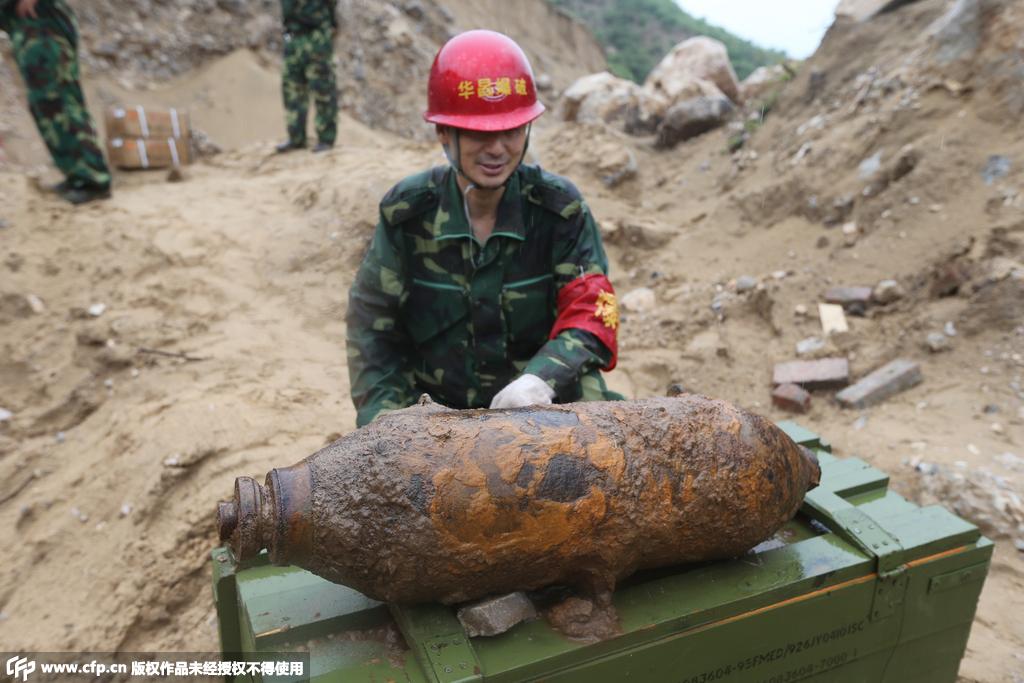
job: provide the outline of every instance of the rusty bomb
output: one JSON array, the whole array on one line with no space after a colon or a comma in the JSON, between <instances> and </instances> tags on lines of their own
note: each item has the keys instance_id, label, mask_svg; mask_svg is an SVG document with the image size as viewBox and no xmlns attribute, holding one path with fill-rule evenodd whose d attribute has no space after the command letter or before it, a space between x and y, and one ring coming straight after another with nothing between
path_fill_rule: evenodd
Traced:
<instances>
[{"instance_id":1,"label":"rusty bomb","mask_svg":"<svg viewBox=\"0 0 1024 683\"><path fill-rule=\"evenodd\" d=\"M449 604L491 595L563 584L595 596L609 596L618 581L640 569L739 556L770 536L796 513L807 491L817 485L821 471L812 452L797 445L769 421L719 400L688 394L677 397L499 410L450 410L428 401L386 414L292 466L271 470L263 486L248 476L236 479L233 500L218 504L218 531L240 561L267 549L272 563L296 565L379 600L406 603L437 601Z\"/></svg>"}]
</instances>

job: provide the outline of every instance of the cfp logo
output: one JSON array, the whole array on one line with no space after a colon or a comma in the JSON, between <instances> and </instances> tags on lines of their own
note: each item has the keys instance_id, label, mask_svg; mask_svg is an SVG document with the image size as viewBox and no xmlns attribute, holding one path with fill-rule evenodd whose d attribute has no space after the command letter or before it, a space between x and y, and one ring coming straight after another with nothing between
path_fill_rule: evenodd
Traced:
<instances>
[{"instance_id":1,"label":"cfp logo","mask_svg":"<svg viewBox=\"0 0 1024 683\"><path fill-rule=\"evenodd\" d=\"M8 659L6 663L6 673L10 676L17 680L20 676L23 682L27 680L28 676L36 670L36 662L28 660L26 657L15 656Z\"/></svg>"}]
</instances>

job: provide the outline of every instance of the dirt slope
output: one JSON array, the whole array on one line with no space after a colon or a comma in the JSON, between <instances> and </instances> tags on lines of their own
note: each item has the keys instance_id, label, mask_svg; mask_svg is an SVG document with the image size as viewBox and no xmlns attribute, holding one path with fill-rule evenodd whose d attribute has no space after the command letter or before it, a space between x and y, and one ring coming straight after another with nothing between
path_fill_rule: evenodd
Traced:
<instances>
[{"instance_id":1,"label":"dirt slope","mask_svg":"<svg viewBox=\"0 0 1024 683\"><path fill-rule=\"evenodd\" d=\"M77 211L40 192L22 164L1 166L0 406L15 414L0 426L0 540L14 549L0 578L0 641L20 650L205 650L217 647L206 557L215 542L212 511L238 475L262 476L272 466L293 462L354 425L344 360L345 294L372 227L376 201L399 177L440 160L438 149L342 118L345 144L326 156L268 156L269 145L281 128L274 63L242 51L148 92L124 93L113 79L93 79L94 102L135 94L143 102L189 103L213 138L238 148L189 169L184 182L167 183L163 173L119 174L113 200ZM794 343L819 332L817 318L793 313L800 304L812 309L828 285L899 280L904 298L850 320L851 334L828 350L847 354L856 377L899 355L921 362L925 383L868 411L841 411L822 393L799 421L829 437L839 455L859 455L892 474L894 488L917 501L943 503L977 521L998 543L961 673L964 681L999 683L1024 679L1024 564L1014 545L1024 456L1024 318L1020 263L1024 258L1024 135L1014 109L1017 5L988 4L982 48L968 58L940 64L941 45L924 35L950 6L940 0L925 0L863 25L837 25L742 151L728 155L726 131L712 133L669 152L655 153L646 141L599 128L544 122L532 146L537 161L576 180L603 226L619 294L649 286L656 296L653 309L623 315L620 368L608 376L611 386L631 396L661 395L670 381L782 419L768 399L772 365L795 357ZM911 170L885 184L861 175L861 163L877 154L886 170L906 156L910 143L916 159ZM639 175L611 189L602 182L602 163L632 153ZM921 342L951 324L948 352L931 354ZM983 173L994 154L1010 160L1008 172L986 184ZM739 294L733 281L746 274L764 287ZM450 3L453 17L472 22L471 4ZM31 148L31 128L2 119ZM0 104L17 102L3 86Z\"/></svg>"}]
</instances>

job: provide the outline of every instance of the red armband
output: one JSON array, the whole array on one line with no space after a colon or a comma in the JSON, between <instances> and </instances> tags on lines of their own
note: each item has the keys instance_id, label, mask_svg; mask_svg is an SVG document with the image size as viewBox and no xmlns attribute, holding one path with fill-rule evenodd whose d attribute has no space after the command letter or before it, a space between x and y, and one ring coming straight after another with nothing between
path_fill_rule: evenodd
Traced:
<instances>
[{"instance_id":1,"label":"red armband","mask_svg":"<svg viewBox=\"0 0 1024 683\"><path fill-rule=\"evenodd\" d=\"M589 332L599 339L611 353L611 360L604 370L609 372L617 365L617 331L619 324L618 306L613 288L607 277L602 274L589 274L571 281L559 291L557 299L557 317L549 337L553 339L565 329L579 329Z\"/></svg>"}]
</instances>

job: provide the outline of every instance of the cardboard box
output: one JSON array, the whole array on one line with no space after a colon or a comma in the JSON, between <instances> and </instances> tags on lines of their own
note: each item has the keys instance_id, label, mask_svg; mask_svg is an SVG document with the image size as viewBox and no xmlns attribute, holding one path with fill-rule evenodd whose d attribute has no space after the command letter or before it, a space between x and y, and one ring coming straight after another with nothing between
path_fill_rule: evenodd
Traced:
<instances>
[{"instance_id":1,"label":"cardboard box","mask_svg":"<svg viewBox=\"0 0 1024 683\"><path fill-rule=\"evenodd\" d=\"M122 138L113 138L108 141L107 150L110 164L121 169L153 169L177 167L191 163L192 155L190 139L178 139L169 137L164 139Z\"/></svg>"},{"instance_id":2,"label":"cardboard box","mask_svg":"<svg viewBox=\"0 0 1024 683\"><path fill-rule=\"evenodd\" d=\"M172 138L188 140L191 136L189 115L185 112L172 108L168 109L148 108L139 105L134 107L112 107L107 110L105 120L107 139L152 138L161 139Z\"/></svg>"}]
</instances>

